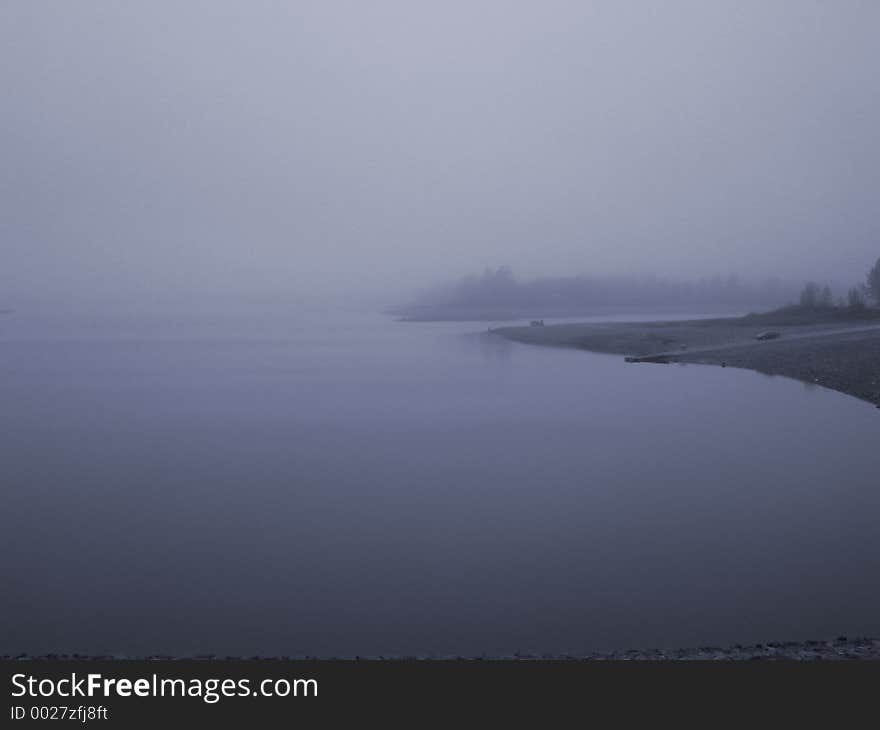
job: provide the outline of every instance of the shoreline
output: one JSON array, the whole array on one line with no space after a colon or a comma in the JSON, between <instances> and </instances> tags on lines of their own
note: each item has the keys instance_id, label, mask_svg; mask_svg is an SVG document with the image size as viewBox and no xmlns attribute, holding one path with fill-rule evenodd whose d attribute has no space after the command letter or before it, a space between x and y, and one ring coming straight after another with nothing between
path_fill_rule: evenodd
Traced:
<instances>
[{"instance_id":1,"label":"shoreline","mask_svg":"<svg viewBox=\"0 0 880 730\"><path fill-rule=\"evenodd\" d=\"M624 355L629 363L691 363L748 369L772 376L778 375L821 386L864 400L880 408L880 322L873 312L861 317L804 321L804 317L779 312L735 318L652 322L562 324L537 327L494 327L490 333L520 343L573 348L602 353ZM764 341L755 338L767 330L778 334L777 338Z\"/></svg>"},{"instance_id":2,"label":"shoreline","mask_svg":"<svg viewBox=\"0 0 880 730\"><path fill-rule=\"evenodd\" d=\"M164 654L140 656L67 653L0 655L0 659L16 661L86 660L91 661L133 660L144 661L219 661L310 660L344 662L355 661L609 661L733 661L754 660L783 661L825 661L880 660L880 639L861 637L849 638L842 636L832 640L816 640L760 643L748 645L737 644L725 647L706 646L695 648L668 649L626 650L580 654L553 654L539 655L527 654L459 656L376 656L324 657L293 655L230 656L211 654L177 656Z\"/></svg>"}]
</instances>

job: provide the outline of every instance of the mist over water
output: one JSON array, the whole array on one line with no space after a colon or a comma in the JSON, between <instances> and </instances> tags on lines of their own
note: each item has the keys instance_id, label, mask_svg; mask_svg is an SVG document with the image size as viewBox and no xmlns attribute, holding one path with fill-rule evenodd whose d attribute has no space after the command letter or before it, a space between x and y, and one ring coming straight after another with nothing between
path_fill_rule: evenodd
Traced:
<instances>
[{"instance_id":1,"label":"mist over water","mask_svg":"<svg viewBox=\"0 0 880 730\"><path fill-rule=\"evenodd\" d=\"M346 655L548 653L796 639L880 632L878 450L880 422L874 406L821 388L746 371L695 366L627 366L617 356L517 345L486 334L481 324L399 324L379 315L270 316L79 319L57 315L54 325L17 314L0 321L0 454L4 499L1 519L4 651L117 653Z\"/></svg>"}]
</instances>

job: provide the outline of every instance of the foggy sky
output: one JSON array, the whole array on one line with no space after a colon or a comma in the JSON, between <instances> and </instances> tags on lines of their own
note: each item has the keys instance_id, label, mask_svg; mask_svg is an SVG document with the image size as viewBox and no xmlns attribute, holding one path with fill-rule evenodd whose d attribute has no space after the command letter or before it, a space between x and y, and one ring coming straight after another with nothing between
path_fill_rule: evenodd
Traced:
<instances>
[{"instance_id":1,"label":"foggy sky","mask_svg":"<svg viewBox=\"0 0 880 730\"><path fill-rule=\"evenodd\" d=\"M601 2L550 0L374 0L149 2L6 0L0 6L0 160L0 306L17 296L139 298L213 294L391 292L507 263L521 276L579 273L643 273L696 276L718 272L828 279L847 287L880 255L880 98L877 81L880 4L871 0Z\"/></svg>"}]
</instances>

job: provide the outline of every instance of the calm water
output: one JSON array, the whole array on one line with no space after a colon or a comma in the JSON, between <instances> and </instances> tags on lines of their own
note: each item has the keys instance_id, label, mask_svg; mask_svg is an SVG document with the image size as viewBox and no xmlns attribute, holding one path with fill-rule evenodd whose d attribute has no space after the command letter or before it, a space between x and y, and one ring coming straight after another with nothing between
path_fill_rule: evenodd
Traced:
<instances>
[{"instance_id":1,"label":"calm water","mask_svg":"<svg viewBox=\"0 0 880 730\"><path fill-rule=\"evenodd\" d=\"M744 371L696 366L625 366L620 357L524 346L477 334L480 324L407 324L376 316L231 323L221 317L182 325L147 319L82 325L37 323L20 314L0 320L0 478L3 482L0 652L202 653L327 655L537 653L880 634L880 410L831 391Z\"/></svg>"}]
</instances>

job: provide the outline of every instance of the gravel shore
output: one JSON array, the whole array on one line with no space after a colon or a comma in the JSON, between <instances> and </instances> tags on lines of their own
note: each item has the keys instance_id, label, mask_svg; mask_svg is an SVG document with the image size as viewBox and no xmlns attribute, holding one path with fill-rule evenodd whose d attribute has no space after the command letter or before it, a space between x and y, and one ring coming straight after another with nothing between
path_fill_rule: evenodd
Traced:
<instances>
[{"instance_id":1,"label":"gravel shore","mask_svg":"<svg viewBox=\"0 0 880 730\"><path fill-rule=\"evenodd\" d=\"M875 319L805 323L790 323L782 316L754 315L749 317L675 322L572 324L537 327L504 327L491 330L492 334L523 343L573 347L599 352L620 354L636 359L648 357L654 362L680 362L718 365L750 369L770 375L780 375L840 391L880 406L880 326ZM760 334L769 330L779 334L777 339L762 341L755 339Z\"/></svg>"},{"instance_id":2,"label":"gravel shore","mask_svg":"<svg viewBox=\"0 0 880 730\"><path fill-rule=\"evenodd\" d=\"M677 649L634 650L576 655L541 655L515 654L508 656L450 657L396 656L327 657L325 659L342 661L359 660L475 660L494 661L515 660L534 661L538 660L569 661L718 661L773 660L815 661L826 660L880 660L880 639L839 637L832 640L771 643L725 647L708 647ZM36 656L23 654L0 656L4 660L203 660L295 660L316 659L320 657L260 655L252 657L207 655L195 656L175 656L161 655L141 657L70 654L55 654Z\"/></svg>"},{"instance_id":3,"label":"gravel shore","mask_svg":"<svg viewBox=\"0 0 880 730\"><path fill-rule=\"evenodd\" d=\"M834 640L822 641L789 642L748 645L738 645L731 647L708 647L685 649L616 652L591 655L585 659L618 661L635 660L661 661L676 660L694 661L705 660L711 661L718 660L736 661L747 660L787 660L806 661L829 660L880 660L880 640L867 638L849 639L845 637L840 637Z\"/></svg>"}]
</instances>

